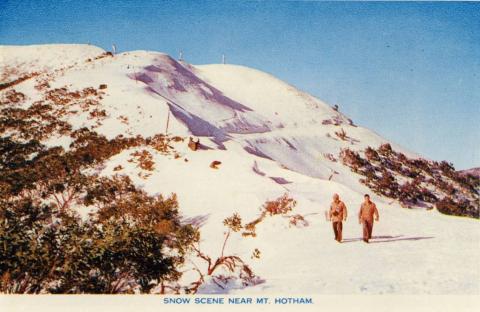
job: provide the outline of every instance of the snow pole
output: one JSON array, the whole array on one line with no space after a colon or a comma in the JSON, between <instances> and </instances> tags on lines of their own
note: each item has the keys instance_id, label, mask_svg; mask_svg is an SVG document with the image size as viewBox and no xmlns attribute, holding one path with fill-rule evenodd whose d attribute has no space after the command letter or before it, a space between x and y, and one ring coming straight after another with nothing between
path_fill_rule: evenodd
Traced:
<instances>
[{"instance_id":1,"label":"snow pole","mask_svg":"<svg viewBox=\"0 0 480 312\"><path fill-rule=\"evenodd\" d=\"M169 121L170 113L170 107L168 110L167 117L166 128L165 132L165 136L169 135L168 134Z\"/></svg>"}]
</instances>

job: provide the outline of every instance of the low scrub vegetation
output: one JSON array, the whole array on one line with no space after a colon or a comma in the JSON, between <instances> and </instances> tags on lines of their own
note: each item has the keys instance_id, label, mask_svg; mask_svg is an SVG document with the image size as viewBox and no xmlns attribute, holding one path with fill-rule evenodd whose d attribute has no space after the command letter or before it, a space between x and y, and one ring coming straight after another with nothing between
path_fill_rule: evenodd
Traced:
<instances>
[{"instance_id":1,"label":"low scrub vegetation","mask_svg":"<svg viewBox=\"0 0 480 312\"><path fill-rule=\"evenodd\" d=\"M383 144L377 150L369 147L364 150L363 154L347 149L342 150L340 157L341 161L355 172L363 176L360 181L366 185L376 193L382 195L399 200L402 205L406 207L420 206L435 207L441 212L447 214L479 218L479 199L480 179L472 175L463 175L455 171L453 165L444 161L440 162L409 158L403 154L393 150L390 144Z\"/></svg>"},{"instance_id":2,"label":"low scrub vegetation","mask_svg":"<svg viewBox=\"0 0 480 312\"><path fill-rule=\"evenodd\" d=\"M128 293L137 292L148 293L156 286L167 281L175 281L182 275L178 270L185 260L184 256L198 237L196 229L189 225L181 225L176 195L165 198L161 196L150 196L135 187L128 177L100 177L82 173L88 168L101 162L133 142L127 139L108 140L85 129L72 134L75 139L70 150L65 152L61 147L47 148L34 139L23 144L10 138L0 138L0 245L2 249L0 256L0 291L6 293ZM92 211L87 219L81 217L83 211Z\"/></svg>"},{"instance_id":3,"label":"low scrub vegetation","mask_svg":"<svg viewBox=\"0 0 480 312\"><path fill-rule=\"evenodd\" d=\"M268 216L282 215L283 216L289 218L289 224L298 227L307 226L308 222L299 214L293 215L288 215L289 211L290 212L296 207L297 203L294 199L290 197L288 193L286 193L281 196L273 200L266 201L261 208L261 212L259 217L243 226L244 230L241 236L248 237L257 237L256 228L259 223L260 223Z\"/></svg>"},{"instance_id":4,"label":"low scrub vegetation","mask_svg":"<svg viewBox=\"0 0 480 312\"><path fill-rule=\"evenodd\" d=\"M93 88L71 91L66 88L49 89L46 84L42 90L45 98L25 107L26 95L11 89L2 92L0 99L0 293L148 293L166 291L166 285L175 284L182 275L187 255L191 254L200 237L198 229L191 225L182 223L175 194L151 196L135 186L128 176L98 176L95 169L102 166L111 157L131 148L138 148L139 152L133 155L141 170L154 170L152 155L143 148L149 147L165 155L175 152L170 142L178 142L183 138L158 135L147 138L118 136L110 140L94 131L94 125L74 130L64 117L79 111L88 113L89 118L97 119L105 117L106 113L100 109L101 92ZM69 147L48 147L41 143L55 134L68 136L71 140ZM124 168L116 166L117 172Z\"/></svg>"}]
</instances>

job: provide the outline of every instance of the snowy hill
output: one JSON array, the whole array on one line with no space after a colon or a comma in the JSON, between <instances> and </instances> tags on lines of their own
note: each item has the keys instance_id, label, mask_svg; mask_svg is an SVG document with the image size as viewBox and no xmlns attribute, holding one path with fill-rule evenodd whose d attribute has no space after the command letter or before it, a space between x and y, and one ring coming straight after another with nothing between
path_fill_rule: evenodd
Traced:
<instances>
[{"instance_id":1,"label":"snowy hill","mask_svg":"<svg viewBox=\"0 0 480 312\"><path fill-rule=\"evenodd\" d=\"M178 62L166 54L143 51L133 51L111 56L101 49L87 45L48 45L31 47L11 46L0 47L0 66L2 70L1 109L7 106L27 110L41 103L49 105L49 119L26 114L24 120L43 132L35 137L48 147L61 146L68 150L73 141L72 132L85 127L109 139L118 137L143 138L164 134L179 139L170 141L171 152L162 152L148 145L139 145L125 148L91 171L102 176L128 175L136 185L151 195L176 193L184 220L200 227L202 252L213 257L220 253L224 239L224 219L237 212L245 223L259 218L263 204L286 194L297 202L290 213L263 218L256 226L255 237L232 232L224 253L240 256L263 282L247 287L235 279L221 282L212 275L199 287L198 292L252 293L379 294L383 293L420 294L478 294L480 290L480 228L477 220L443 215L427 199L413 202L408 210L398 197L372 191L372 184L360 182L364 173L341 156L346 149L363 157L368 146L376 150L388 143L395 158L405 157L399 168L388 169L399 184L410 182L416 178L400 175L401 170L422 171L406 165L417 161L420 156L384 139L373 131L354 124L350 119L323 102L268 74L242 66L228 65L194 65ZM478 211L478 190L467 189L462 183L440 170L440 165L433 170L432 179L419 182L423 189L440 199L447 196L447 192L435 182L439 176ZM379 210L380 222L375 225L372 243L366 246L361 240L361 230L356 215L365 193L370 193ZM347 206L349 218L344 225L344 244L334 242L331 226L324 217L334 193L338 193ZM25 134L6 122L0 128L0 136L24 139ZM183 285L195 280L197 273L189 263L179 283ZM77 205L72 207L85 219L94 208ZM200 140L201 147L195 151L187 146L190 136ZM205 263L193 254L190 260L203 270ZM55 126L45 125L52 119L57 120ZM376 162L388 161L387 155ZM150 165L142 165L146 158Z\"/></svg>"}]
</instances>

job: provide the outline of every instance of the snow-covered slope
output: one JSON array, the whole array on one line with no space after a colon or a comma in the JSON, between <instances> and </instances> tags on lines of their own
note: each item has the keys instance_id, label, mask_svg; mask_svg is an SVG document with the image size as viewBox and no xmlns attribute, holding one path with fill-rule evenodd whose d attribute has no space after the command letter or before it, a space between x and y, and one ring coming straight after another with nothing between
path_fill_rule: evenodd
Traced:
<instances>
[{"instance_id":1,"label":"snow-covered slope","mask_svg":"<svg viewBox=\"0 0 480 312\"><path fill-rule=\"evenodd\" d=\"M24 75L38 72L47 71L51 72L76 65L99 56L106 51L95 46L87 45L57 44L55 45L42 45L20 46L0 46L0 66L2 72L1 78L2 82L12 81L21 77Z\"/></svg>"},{"instance_id":2,"label":"snow-covered slope","mask_svg":"<svg viewBox=\"0 0 480 312\"><path fill-rule=\"evenodd\" d=\"M345 147L359 152L369 146L376 147L388 141L372 131L355 125L345 116L321 101L265 73L241 66L225 65L209 65L195 66L178 62L167 55L155 52L133 51L113 56L103 56L104 50L86 45L51 45L27 47L0 47L0 68L17 68L16 76L20 77L34 69L39 75L11 87L27 96L22 106L27 107L44 96L47 91L65 87L72 91L90 87L98 88L101 92L96 109L105 112L102 118L92 118L91 111L79 109L75 101L61 118L72 125L73 130L88 127L109 138L119 135L148 137L161 133L183 137L196 136L205 147L194 152L187 147L187 141L172 143L177 155L165 155L151 148L138 147L122 151L97 170L102 175L125 174L150 194L177 193L181 211L186 221L195 220L201 227L202 251L213 256L219 253L223 242L223 219L237 212L246 223L260 216L262 203L287 193L298 202L292 213L302 215L308 225L302 227L292 226L284 216L269 217L257 226L257 237L232 236L224 252L241 256L265 282L253 287L245 287L232 283L224 290L207 281L199 292L350 294L354 293L453 294L478 294L480 290L480 228L477 220L444 216L434 210L402 209L396 201L383 197L372 195L379 209L381 220L375 226L372 244L361 243L361 228L355 217L364 193L372 193L350 169L338 161L338 153ZM334 193L338 193L347 205L350 216L344 227L344 245L333 241L331 226L323 217ZM130 161L135 150L147 150L153 155L154 171L145 171ZM68 136L54 133L43 142L50 146L61 145L67 148L71 140ZM412 157L416 155L389 141L394 149ZM186 282L196 273L188 270L182 279ZM348 137L343 141L335 134L342 129ZM218 170L210 167L211 161L221 161ZM260 258L250 257L256 248L261 252ZM199 259L192 259L201 268L204 264Z\"/></svg>"},{"instance_id":3,"label":"snow-covered slope","mask_svg":"<svg viewBox=\"0 0 480 312\"><path fill-rule=\"evenodd\" d=\"M274 159L289 168L307 175L322 178L327 178L334 172L342 169L329 161L323 156L331 153L336 154L342 148L348 147L358 151L370 146L378 146L387 141L373 132L361 127L354 126L346 116L334 110L327 104L283 82L268 74L247 67L221 64L213 65L195 66L195 73L211 84L221 90L229 97L251 108L273 124L269 133L255 133L241 137L241 141L245 147L258 153ZM345 130L350 139L346 142L336 138L335 131L339 130L339 125ZM404 150L400 147L396 146L397 149ZM414 155L406 151L407 155Z\"/></svg>"}]
</instances>

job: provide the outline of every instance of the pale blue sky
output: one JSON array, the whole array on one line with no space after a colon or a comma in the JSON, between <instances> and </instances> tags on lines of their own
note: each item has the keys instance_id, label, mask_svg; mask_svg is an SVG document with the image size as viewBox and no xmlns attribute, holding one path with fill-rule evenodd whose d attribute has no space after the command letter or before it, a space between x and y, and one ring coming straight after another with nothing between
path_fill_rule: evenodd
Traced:
<instances>
[{"instance_id":1,"label":"pale blue sky","mask_svg":"<svg viewBox=\"0 0 480 312\"><path fill-rule=\"evenodd\" d=\"M358 124L371 128L383 136L432 159L452 161L457 169L480 166L480 3L344 2L218 1L0 1L0 44L79 43L89 43L109 49L114 41L120 51L143 49L166 52L176 57L181 49L187 61L196 64L219 63L223 52L227 57L227 62L249 66L268 72L332 104L336 104Z\"/></svg>"}]
</instances>

